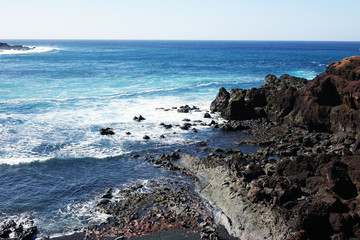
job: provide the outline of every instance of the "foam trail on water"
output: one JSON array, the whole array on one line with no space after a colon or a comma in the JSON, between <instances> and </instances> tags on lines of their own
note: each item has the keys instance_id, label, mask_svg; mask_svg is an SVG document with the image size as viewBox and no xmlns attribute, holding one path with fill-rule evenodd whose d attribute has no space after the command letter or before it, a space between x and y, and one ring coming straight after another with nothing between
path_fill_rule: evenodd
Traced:
<instances>
[{"instance_id":1,"label":"foam trail on water","mask_svg":"<svg viewBox=\"0 0 360 240\"><path fill-rule=\"evenodd\" d=\"M26 50L0 50L0 55L7 55L22 54L39 53L48 52L54 50L63 50L59 48L47 47L43 47L39 46L41 47L35 47L34 49Z\"/></svg>"}]
</instances>

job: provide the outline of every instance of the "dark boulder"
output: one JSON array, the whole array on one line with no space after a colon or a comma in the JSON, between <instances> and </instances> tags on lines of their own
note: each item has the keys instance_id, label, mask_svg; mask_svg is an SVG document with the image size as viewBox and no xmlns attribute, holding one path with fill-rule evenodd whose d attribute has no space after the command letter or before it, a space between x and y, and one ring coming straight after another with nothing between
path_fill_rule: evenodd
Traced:
<instances>
[{"instance_id":1,"label":"dark boulder","mask_svg":"<svg viewBox=\"0 0 360 240\"><path fill-rule=\"evenodd\" d=\"M350 156L344 157L341 161L345 163L347 165L348 175L353 183L354 183L357 189L358 196L360 193L360 155L353 155L355 156Z\"/></svg>"},{"instance_id":2,"label":"dark boulder","mask_svg":"<svg viewBox=\"0 0 360 240\"><path fill-rule=\"evenodd\" d=\"M348 199L356 197L358 195L356 187L349 177L347 169L347 165L339 161L332 161L327 164L326 164L322 170L322 173L325 178L326 176L327 182L327 188L337 194L344 199Z\"/></svg>"},{"instance_id":3,"label":"dark boulder","mask_svg":"<svg viewBox=\"0 0 360 240\"><path fill-rule=\"evenodd\" d=\"M114 135L115 134L112 128L102 128L99 130L101 135Z\"/></svg>"},{"instance_id":4,"label":"dark boulder","mask_svg":"<svg viewBox=\"0 0 360 240\"><path fill-rule=\"evenodd\" d=\"M139 117L135 116L133 119L133 120L139 122L145 120L147 120L141 115L137 116Z\"/></svg>"},{"instance_id":5,"label":"dark boulder","mask_svg":"<svg viewBox=\"0 0 360 240\"><path fill-rule=\"evenodd\" d=\"M211 118L211 115L209 113L205 113L204 116L204 118Z\"/></svg>"},{"instance_id":6,"label":"dark boulder","mask_svg":"<svg viewBox=\"0 0 360 240\"><path fill-rule=\"evenodd\" d=\"M211 103L210 110L214 112L222 112L224 108L225 109L226 109L228 105L230 97L230 94L225 90L227 89L223 88L224 87L220 88L215 100Z\"/></svg>"}]
</instances>

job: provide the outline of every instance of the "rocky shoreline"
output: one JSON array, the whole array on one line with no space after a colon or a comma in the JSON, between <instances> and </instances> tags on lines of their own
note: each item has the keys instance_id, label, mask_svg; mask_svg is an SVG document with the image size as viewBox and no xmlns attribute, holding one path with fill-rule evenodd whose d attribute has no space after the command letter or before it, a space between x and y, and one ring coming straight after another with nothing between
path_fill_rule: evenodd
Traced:
<instances>
[{"instance_id":1,"label":"rocky shoreline","mask_svg":"<svg viewBox=\"0 0 360 240\"><path fill-rule=\"evenodd\" d=\"M23 51L27 51L35 49L35 47L31 47L20 45L10 45L6 43L0 43L0 52L6 50L10 50Z\"/></svg>"},{"instance_id":2,"label":"rocky shoreline","mask_svg":"<svg viewBox=\"0 0 360 240\"><path fill-rule=\"evenodd\" d=\"M228 90L221 88L210 108L214 112L219 112L227 122L220 124L212 120L208 126L223 131L234 131L252 136L236 143L240 145L256 145L260 149L252 154L245 154L237 149L214 149L207 146L206 140L195 143L198 150L205 153L206 157L199 157L182 154L181 148L168 155L164 154L156 157L140 156L157 166L180 172L193 180L195 187L179 184L175 181L162 184L146 192L140 184L121 190L121 199L114 197L113 190L109 189L105 192L95 211L105 212L110 216L107 221L99 225L90 226L86 232L75 238L94 239L131 239L168 231L184 230L180 233L190 235L195 239L231 239L231 236L220 234L218 226L222 224L231 235L240 239L360 239L360 66L360 57L350 57L330 64L324 72L311 81L287 75L278 78L273 75L267 75L261 88ZM206 124L201 122L191 123L185 119L179 129L193 131L196 124ZM0 227L0 238L8 238L15 229ZM191 111L198 111L196 107L183 106L174 110L185 114ZM172 239L184 239L177 232ZM18 236L18 239L32 239L36 232L27 238ZM112 133L112 129L103 129L103 133ZM205 114L204 118L212 118L211 114ZM162 127L174 127L162 123Z\"/></svg>"}]
</instances>

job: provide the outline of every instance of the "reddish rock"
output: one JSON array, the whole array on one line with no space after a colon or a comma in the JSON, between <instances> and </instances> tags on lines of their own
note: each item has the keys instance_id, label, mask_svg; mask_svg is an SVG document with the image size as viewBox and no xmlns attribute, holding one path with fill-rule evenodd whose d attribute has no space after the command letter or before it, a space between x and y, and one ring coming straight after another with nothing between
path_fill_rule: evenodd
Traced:
<instances>
[{"instance_id":1,"label":"reddish rock","mask_svg":"<svg viewBox=\"0 0 360 240\"><path fill-rule=\"evenodd\" d=\"M360 194L360 155L357 155L353 156L343 157L342 162L346 163L348 167L348 174L350 178L355 185L357 189L357 193Z\"/></svg>"},{"instance_id":2,"label":"reddish rock","mask_svg":"<svg viewBox=\"0 0 360 240\"><path fill-rule=\"evenodd\" d=\"M293 126L299 126L312 131L343 131L349 133L355 133L360 131L360 56L353 56L330 64L325 72L319 75L313 80L307 83L306 79L298 78L288 75L284 75L279 78L273 75L266 76L265 81L261 88L248 90L240 89L233 89L228 92L223 88L221 88L216 98L211 105L211 110L220 112L225 119L230 120L241 120L254 119L266 117L271 120L287 124Z\"/></svg>"},{"instance_id":3,"label":"reddish rock","mask_svg":"<svg viewBox=\"0 0 360 240\"><path fill-rule=\"evenodd\" d=\"M301 230L297 232L292 236L286 239L287 240L306 240L308 239L307 234L305 230Z\"/></svg>"},{"instance_id":4,"label":"reddish rock","mask_svg":"<svg viewBox=\"0 0 360 240\"><path fill-rule=\"evenodd\" d=\"M346 164L339 161L331 161L331 162L325 165L321 172L322 172L323 176L327 179L326 185L327 184L328 189L332 191L337 194L344 199L348 199L353 198L357 196L357 191L355 186L348 175L347 166Z\"/></svg>"},{"instance_id":5,"label":"reddish rock","mask_svg":"<svg viewBox=\"0 0 360 240\"><path fill-rule=\"evenodd\" d=\"M334 131L357 132L360 130L360 81L359 73L360 69L360 56L355 56L340 60L340 61L331 63L327 68L326 72L319 75L313 80L307 84L305 88L299 89L296 94L296 99L294 105L294 110L289 114L292 124L302 126L310 130L327 131Z\"/></svg>"},{"instance_id":6,"label":"reddish rock","mask_svg":"<svg viewBox=\"0 0 360 240\"><path fill-rule=\"evenodd\" d=\"M352 229L352 224L353 226L352 220L353 222L352 216L348 213L340 214L342 213L331 213L329 219L331 225L334 231L334 232L338 233L343 232L347 233L351 233Z\"/></svg>"}]
</instances>

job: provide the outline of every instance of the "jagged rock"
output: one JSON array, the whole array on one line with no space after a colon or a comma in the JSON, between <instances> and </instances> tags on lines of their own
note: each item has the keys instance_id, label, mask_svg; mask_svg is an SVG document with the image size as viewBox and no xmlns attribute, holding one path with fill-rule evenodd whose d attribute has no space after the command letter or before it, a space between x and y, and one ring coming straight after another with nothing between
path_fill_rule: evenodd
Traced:
<instances>
[{"instance_id":1,"label":"jagged rock","mask_svg":"<svg viewBox=\"0 0 360 240\"><path fill-rule=\"evenodd\" d=\"M135 116L133 119L133 120L139 122L145 120L147 120L141 115L137 116L139 117Z\"/></svg>"},{"instance_id":2,"label":"jagged rock","mask_svg":"<svg viewBox=\"0 0 360 240\"><path fill-rule=\"evenodd\" d=\"M335 131L356 132L360 131L360 56L356 56L343 59L337 62L333 62L327 67L326 72L319 75L304 88L297 91L294 106L294 110L290 113L289 118L293 123L304 127L310 130L327 131Z\"/></svg>"},{"instance_id":3,"label":"jagged rock","mask_svg":"<svg viewBox=\"0 0 360 240\"><path fill-rule=\"evenodd\" d=\"M347 156L342 159L342 163L343 161L346 165L347 163L348 174L351 180L355 185L357 188L358 196L360 193L360 155L356 155L352 156Z\"/></svg>"},{"instance_id":4,"label":"jagged rock","mask_svg":"<svg viewBox=\"0 0 360 240\"><path fill-rule=\"evenodd\" d=\"M323 175L326 176L328 189L334 192L344 199L354 198L354 197L358 196L356 187L351 180L348 174L347 167L347 165L339 161L332 161L327 164L326 164L322 170Z\"/></svg>"},{"instance_id":5,"label":"jagged rock","mask_svg":"<svg viewBox=\"0 0 360 240\"><path fill-rule=\"evenodd\" d=\"M3 50L17 50L26 51L31 50L36 48L34 47L29 47L21 45L10 45L6 43L0 43L0 51Z\"/></svg>"},{"instance_id":6,"label":"jagged rock","mask_svg":"<svg viewBox=\"0 0 360 240\"><path fill-rule=\"evenodd\" d=\"M242 130L249 129L249 127L245 126L244 127L241 123L241 121L233 120L231 120L226 123L222 124L220 124L220 129L224 131L231 131Z\"/></svg>"},{"instance_id":7,"label":"jagged rock","mask_svg":"<svg viewBox=\"0 0 360 240\"><path fill-rule=\"evenodd\" d=\"M283 96L288 96L288 94L279 94L279 91L294 91L286 89L294 89L302 87L305 85L306 79L298 78L285 74L278 78L273 75L269 75L265 78L265 82L260 90L255 88L249 90L239 89L233 89L228 92L223 88L220 89L216 98L211 105L211 110L220 112L225 119L232 120L243 120L260 118L274 115L274 110L273 107L278 105L277 102L282 103L284 106L281 112L275 114L275 116L280 115L284 115L284 112L288 112L293 101Z\"/></svg>"},{"instance_id":8,"label":"jagged rock","mask_svg":"<svg viewBox=\"0 0 360 240\"><path fill-rule=\"evenodd\" d=\"M311 131L343 131L347 133L356 133L360 131L360 56L353 56L330 64L324 73L318 75L314 80L307 82L306 79L295 77L285 74L278 78L273 75L266 76L264 84L258 89L254 88L249 90L239 89L233 89L228 92L223 88L220 89L218 95L211 105L211 110L221 112L222 117L228 120L242 120L262 118L263 117L292 126L299 126L307 129Z\"/></svg>"},{"instance_id":9,"label":"jagged rock","mask_svg":"<svg viewBox=\"0 0 360 240\"><path fill-rule=\"evenodd\" d=\"M210 110L216 112L220 112L227 108L229 102L230 96L230 94L225 90L227 89L223 88L224 87L220 88L219 92L217 95L215 100L211 103Z\"/></svg>"}]
</instances>

